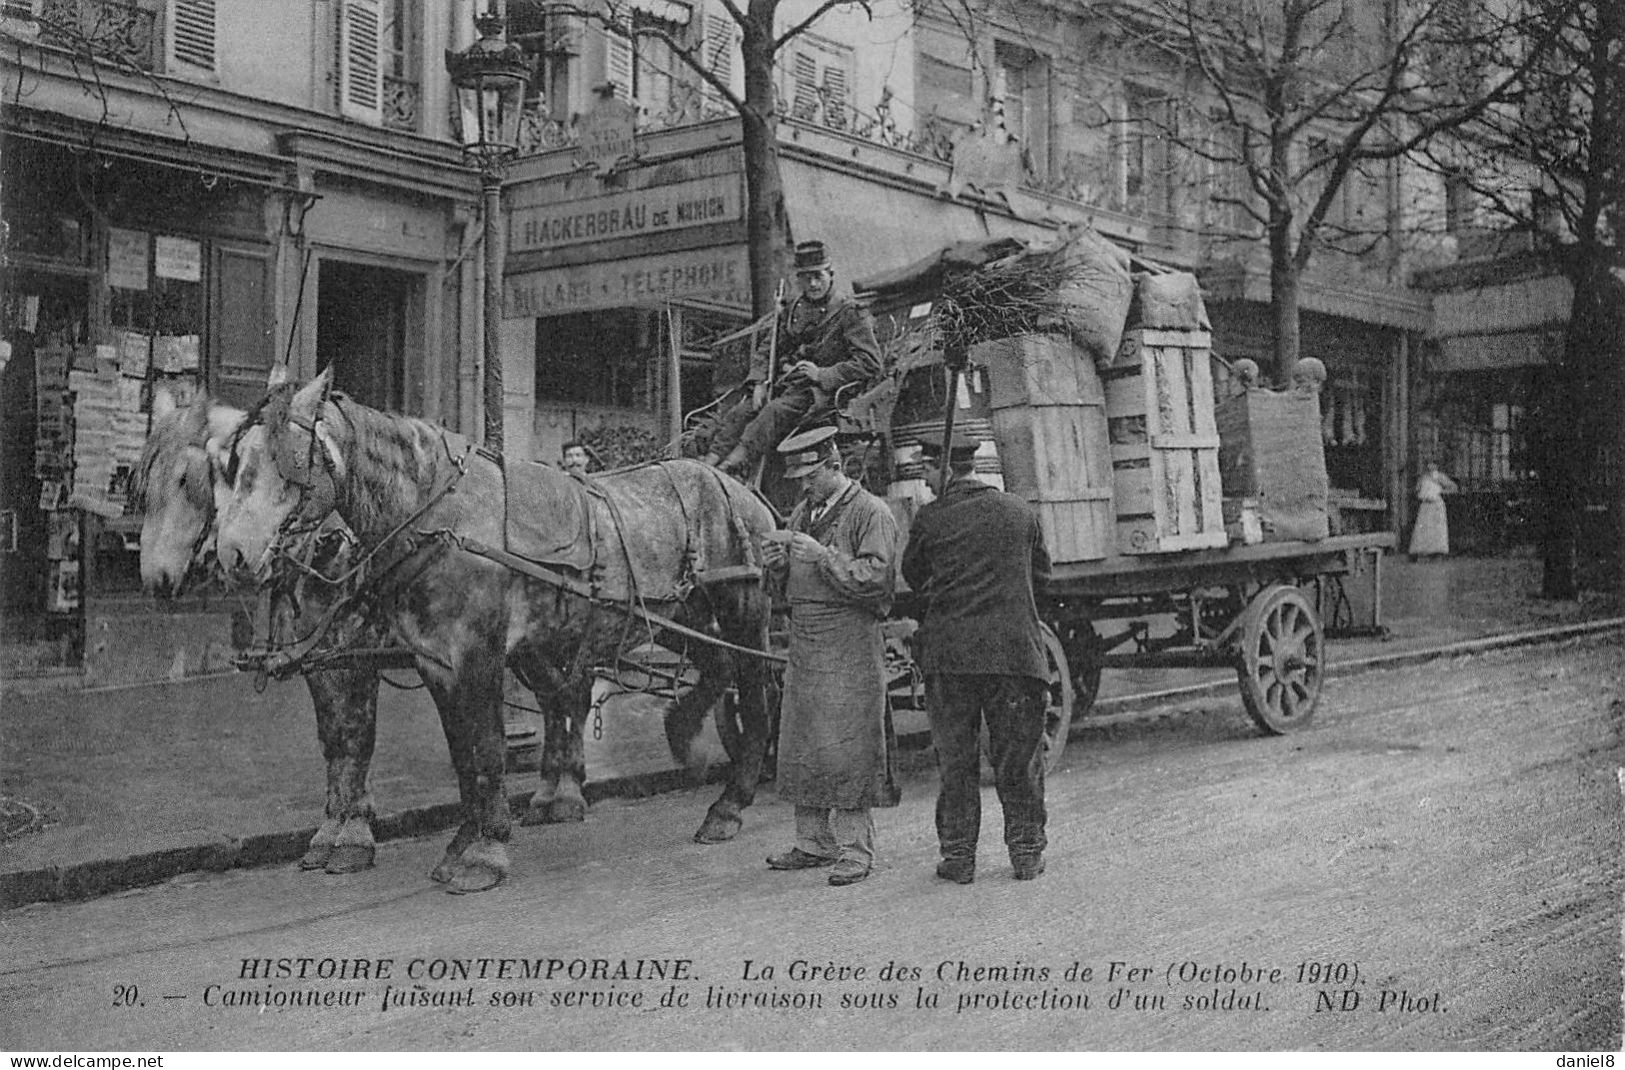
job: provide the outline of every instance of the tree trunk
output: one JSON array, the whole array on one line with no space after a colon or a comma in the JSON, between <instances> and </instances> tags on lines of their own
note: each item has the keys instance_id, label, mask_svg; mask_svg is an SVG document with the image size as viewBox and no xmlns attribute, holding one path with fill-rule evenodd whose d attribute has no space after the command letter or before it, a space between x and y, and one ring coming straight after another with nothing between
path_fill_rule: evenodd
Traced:
<instances>
[{"instance_id":1,"label":"tree trunk","mask_svg":"<svg viewBox=\"0 0 1625 1070\"><path fill-rule=\"evenodd\" d=\"M753 314L759 317L773 310L776 287L784 272L788 246L788 220L776 141L777 105L774 72L773 23L778 0L753 0L743 29L742 52L745 71L745 106L742 113L744 158L747 198L747 238L751 280Z\"/></svg>"},{"instance_id":2,"label":"tree trunk","mask_svg":"<svg viewBox=\"0 0 1625 1070\"><path fill-rule=\"evenodd\" d=\"M1560 363L1546 371L1538 388L1539 398L1533 418L1536 475L1541 513L1542 598L1565 600L1576 598L1578 591L1578 531L1580 482L1578 457L1581 453L1579 427L1581 414L1575 404L1577 377L1566 346Z\"/></svg>"},{"instance_id":3,"label":"tree trunk","mask_svg":"<svg viewBox=\"0 0 1625 1070\"><path fill-rule=\"evenodd\" d=\"M1274 379L1280 387L1288 384L1300 354L1300 324L1299 319L1300 273L1289 247L1281 252L1272 236L1271 245L1271 311L1274 319L1275 357Z\"/></svg>"}]
</instances>

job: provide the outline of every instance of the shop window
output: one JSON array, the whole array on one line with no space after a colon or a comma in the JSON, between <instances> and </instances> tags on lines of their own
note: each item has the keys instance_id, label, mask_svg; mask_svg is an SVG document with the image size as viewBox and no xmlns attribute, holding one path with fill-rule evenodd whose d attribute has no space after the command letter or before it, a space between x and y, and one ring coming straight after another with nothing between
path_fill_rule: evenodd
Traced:
<instances>
[{"instance_id":1,"label":"shop window","mask_svg":"<svg viewBox=\"0 0 1625 1070\"><path fill-rule=\"evenodd\" d=\"M563 402L647 410L651 396L650 369L657 364L658 313L641 310L607 310L546 318L538 322L536 350L536 397L539 402Z\"/></svg>"}]
</instances>

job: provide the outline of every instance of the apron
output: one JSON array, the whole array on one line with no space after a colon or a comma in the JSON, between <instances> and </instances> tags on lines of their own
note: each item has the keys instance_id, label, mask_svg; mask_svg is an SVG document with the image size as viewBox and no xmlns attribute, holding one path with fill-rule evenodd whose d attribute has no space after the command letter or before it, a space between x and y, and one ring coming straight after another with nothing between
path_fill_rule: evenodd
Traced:
<instances>
[{"instance_id":1,"label":"apron","mask_svg":"<svg viewBox=\"0 0 1625 1070\"><path fill-rule=\"evenodd\" d=\"M893 770L895 746L885 689L884 648L879 617L828 581L817 564L790 559L787 592L791 609L789 656L782 699L778 758L777 793L795 805L847 809L897 805L899 795ZM851 554L851 506L861 492L854 487L814 523L798 513L791 527Z\"/></svg>"}]
</instances>

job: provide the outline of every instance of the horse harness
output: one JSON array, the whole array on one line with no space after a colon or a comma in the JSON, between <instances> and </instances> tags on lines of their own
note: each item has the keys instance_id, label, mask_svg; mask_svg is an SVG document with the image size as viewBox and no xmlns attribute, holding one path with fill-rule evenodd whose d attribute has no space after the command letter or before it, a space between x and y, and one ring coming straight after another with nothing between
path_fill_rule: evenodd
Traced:
<instances>
[{"instance_id":1,"label":"horse harness","mask_svg":"<svg viewBox=\"0 0 1625 1070\"><path fill-rule=\"evenodd\" d=\"M605 504L629 565L630 584L624 600L603 595L595 536L592 565L585 579L570 576L547 565L445 529L409 533L409 529L454 490L467 471L469 457L476 452L497 465L503 480L504 514L508 506L507 467L502 456L472 445L459 457L453 457L449 441L441 437L456 474L342 574L332 577L313 565L317 547L308 539L301 557L281 549L288 539L315 531L336 505L338 472L334 456L319 443L321 414L329 400L342 416L342 392L326 394L314 420L290 414L287 421L307 433L303 449L279 435L271 453L281 479L299 488L300 501L276 534L279 557L301 573L329 586L354 585L348 594L334 600L314 627L291 646L239 657L239 665L279 679L343 665L401 662L409 653L401 647L322 649L321 645L341 611L354 607L360 613L402 565L432 546L449 544L588 602L590 619L601 609L609 609L659 629L736 653L782 663L784 656L739 645L682 624L647 608L626 541L626 524L615 501L600 488L584 483L580 491ZM746 564L707 570L695 551L697 522L666 462L658 462L671 484L685 521L684 571L671 596L681 602L696 588L747 579L760 581L762 573L749 532L730 503L730 521L749 559ZM409 546L388 565L366 574L385 549L403 538ZM566 684L584 674L585 641L578 648ZM233 457L241 435L262 416L258 409L240 424L232 443ZM713 471L726 502L727 487ZM414 575L430 564L425 558Z\"/></svg>"}]
</instances>

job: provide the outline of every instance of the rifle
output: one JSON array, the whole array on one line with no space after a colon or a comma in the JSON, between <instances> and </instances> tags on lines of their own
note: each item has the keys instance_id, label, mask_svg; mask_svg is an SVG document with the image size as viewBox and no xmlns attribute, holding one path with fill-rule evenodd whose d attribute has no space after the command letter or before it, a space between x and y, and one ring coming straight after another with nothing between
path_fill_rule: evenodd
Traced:
<instances>
[{"instance_id":1,"label":"rifle","mask_svg":"<svg viewBox=\"0 0 1625 1070\"><path fill-rule=\"evenodd\" d=\"M777 380L778 376L777 331L784 310L786 285L785 280L779 279L775 295L775 306L773 320L770 328L769 345L769 355L766 380L764 381L770 390Z\"/></svg>"}]
</instances>

